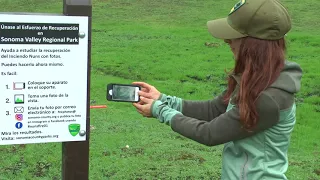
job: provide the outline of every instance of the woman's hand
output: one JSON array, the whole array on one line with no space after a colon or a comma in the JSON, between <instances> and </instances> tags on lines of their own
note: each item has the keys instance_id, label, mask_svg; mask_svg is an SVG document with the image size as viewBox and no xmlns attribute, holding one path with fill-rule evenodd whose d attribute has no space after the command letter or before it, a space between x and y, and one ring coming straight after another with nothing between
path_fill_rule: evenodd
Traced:
<instances>
[{"instance_id":1,"label":"woman's hand","mask_svg":"<svg viewBox=\"0 0 320 180\"><path fill-rule=\"evenodd\" d=\"M134 86L135 85L141 86L141 91L139 91L139 95L146 98L156 100L158 100L161 94L155 87L144 82L133 82Z\"/></svg>"},{"instance_id":2,"label":"woman's hand","mask_svg":"<svg viewBox=\"0 0 320 180\"><path fill-rule=\"evenodd\" d=\"M151 107L154 101L155 100L144 97L140 97L140 101L137 103L133 103L133 104L136 108L139 113L145 117L152 117L152 111Z\"/></svg>"}]
</instances>

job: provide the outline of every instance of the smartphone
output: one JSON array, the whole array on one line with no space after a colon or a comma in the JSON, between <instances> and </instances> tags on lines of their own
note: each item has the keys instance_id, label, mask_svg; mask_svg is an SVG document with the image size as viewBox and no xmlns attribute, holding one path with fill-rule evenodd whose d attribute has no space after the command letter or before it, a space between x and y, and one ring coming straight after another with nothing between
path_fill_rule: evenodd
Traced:
<instances>
[{"instance_id":1,"label":"smartphone","mask_svg":"<svg viewBox=\"0 0 320 180\"><path fill-rule=\"evenodd\" d=\"M138 93L141 89L141 87L136 85L128 84L123 84L111 83L107 85L107 100L111 101L126 102L139 102L140 100Z\"/></svg>"}]
</instances>

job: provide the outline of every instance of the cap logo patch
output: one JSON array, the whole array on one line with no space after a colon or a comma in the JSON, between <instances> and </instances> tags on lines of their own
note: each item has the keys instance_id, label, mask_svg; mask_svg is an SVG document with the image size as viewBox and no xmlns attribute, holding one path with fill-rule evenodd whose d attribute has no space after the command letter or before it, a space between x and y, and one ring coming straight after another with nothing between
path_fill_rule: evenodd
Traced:
<instances>
[{"instance_id":1,"label":"cap logo patch","mask_svg":"<svg viewBox=\"0 0 320 180\"><path fill-rule=\"evenodd\" d=\"M231 10L229 14L229 15L236 11L237 10L246 3L246 0L240 0L239 2L235 4L233 8Z\"/></svg>"}]
</instances>

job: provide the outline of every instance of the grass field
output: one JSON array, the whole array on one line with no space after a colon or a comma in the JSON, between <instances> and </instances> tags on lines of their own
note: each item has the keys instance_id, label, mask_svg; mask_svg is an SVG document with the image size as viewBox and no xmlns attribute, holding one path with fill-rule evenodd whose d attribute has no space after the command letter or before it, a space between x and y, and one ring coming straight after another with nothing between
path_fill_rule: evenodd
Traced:
<instances>
[{"instance_id":1,"label":"grass field","mask_svg":"<svg viewBox=\"0 0 320 180\"><path fill-rule=\"evenodd\" d=\"M105 102L105 85L110 82L127 83L134 81L145 81L157 87L161 92L187 99L210 99L221 91L226 84L224 70L232 68L234 64L230 50L223 42L213 39L207 31L206 24L207 20L226 16L237 0L93 0L92 78L91 91L91 99L95 100L97 104L107 104L108 108L104 110L91 110L91 124L94 128L91 133L90 146L90 180L109 179L219 179L221 169L221 152L222 146L212 147L207 147L182 137L172 131L168 126L161 124L155 119L142 118L131 104L125 103ZM287 58L300 64L304 71L301 91L297 96L298 107L297 114L297 123L294 130L288 156L290 162L287 178L294 180L320 180L320 122L320 83L319 62L320 46L319 0L283 0L293 18L293 30L287 35L288 49ZM16 146L0 146L0 179L17 180L29 179L54 180L61 179L61 143L49 143L47 144L31 144L24 147ZM62 0L0 0L0 11L16 11L62 13ZM126 145L131 147L125 150Z\"/></svg>"}]
</instances>

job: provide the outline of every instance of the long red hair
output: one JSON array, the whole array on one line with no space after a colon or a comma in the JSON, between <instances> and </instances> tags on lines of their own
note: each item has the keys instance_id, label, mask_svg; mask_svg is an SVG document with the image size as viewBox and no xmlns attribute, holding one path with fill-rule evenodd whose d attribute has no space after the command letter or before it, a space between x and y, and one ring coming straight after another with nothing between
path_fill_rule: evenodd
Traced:
<instances>
[{"instance_id":1,"label":"long red hair","mask_svg":"<svg viewBox=\"0 0 320 180\"><path fill-rule=\"evenodd\" d=\"M241 38L240 46L238 50L235 62L235 67L228 76L228 88L224 98L225 103L228 103L231 96L237 86L237 82L231 75L240 75L240 87L235 99L240 111L240 120L246 130L250 130L256 125L259 118L256 107L256 101L263 90L264 90L276 80L284 66L285 60L286 43L284 39L276 40L262 40L249 37Z\"/></svg>"}]
</instances>

